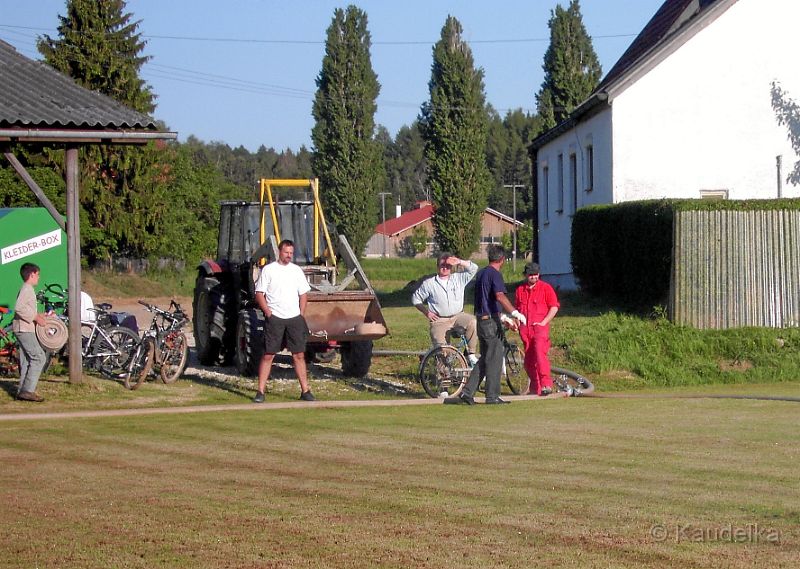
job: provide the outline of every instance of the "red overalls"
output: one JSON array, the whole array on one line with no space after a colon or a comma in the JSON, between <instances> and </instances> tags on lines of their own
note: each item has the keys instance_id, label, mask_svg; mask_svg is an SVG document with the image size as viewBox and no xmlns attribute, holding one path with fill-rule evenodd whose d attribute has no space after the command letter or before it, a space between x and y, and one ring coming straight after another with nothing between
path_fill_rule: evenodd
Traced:
<instances>
[{"instance_id":1,"label":"red overalls","mask_svg":"<svg viewBox=\"0 0 800 569\"><path fill-rule=\"evenodd\" d=\"M515 306L527 319L527 325L520 325L519 333L525 349L524 366L531 381L528 392L539 395L544 387L552 389L552 382L550 365L547 355L550 348L549 323L545 326L533 326L533 322L541 322L553 306L560 307L556 294L551 285L539 280L533 288L525 282L516 289Z\"/></svg>"}]
</instances>

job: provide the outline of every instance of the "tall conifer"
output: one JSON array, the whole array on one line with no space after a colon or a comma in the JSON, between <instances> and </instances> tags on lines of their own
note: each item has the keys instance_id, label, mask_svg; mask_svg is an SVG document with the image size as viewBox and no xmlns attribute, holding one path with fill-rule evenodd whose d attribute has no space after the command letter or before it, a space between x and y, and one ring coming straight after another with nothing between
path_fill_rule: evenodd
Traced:
<instances>
[{"instance_id":1,"label":"tall conifer","mask_svg":"<svg viewBox=\"0 0 800 569\"><path fill-rule=\"evenodd\" d=\"M433 221L438 245L443 250L448 250L466 258L476 250L480 235L480 217L486 206L488 191L492 184L486 161L486 145L488 125L482 69L475 69L470 48L462 38L462 26L456 18L448 16L439 40L434 46L431 78L429 82L430 100L423 104L420 116L420 127L424 139L428 181L435 210Z\"/></svg>"},{"instance_id":2,"label":"tall conifer","mask_svg":"<svg viewBox=\"0 0 800 569\"><path fill-rule=\"evenodd\" d=\"M109 146L88 147L82 151L81 205L85 216L83 233L85 253L91 258L120 254L145 257L157 251L160 245L158 236L166 198L164 165L158 165L158 151L149 149ZM37 46L46 63L73 78L79 85L104 94L137 111L148 114L154 110L154 96L149 87L139 76L140 68L149 58L140 54L145 46L137 30L140 22L131 20L131 13L125 13L125 0L66 0L66 16L59 16L58 37L54 39L46 35L39 39Z\"/></svg>"},{"instance_id":3,"label":"tall conifer","mask_svg":"<svg viewBox=\"0 0 800 569\"><path fill-rule=\"evenodd\" d=\"M598 84L602 74L602 70L591 41L583 22L578 0L570 0L569 6L566 10L557 4L548 23L550 30L550 43L544 57L543 67L545 75L540 91L536 94L537 109L542 121L543 130L549 129L564 120L575 107L588 97Z\"/></svg>"},{"instance_id":4,"label":"tall conifer","mask_svg":"<svg viewBox=\"0 0 800 569\"><path fill-rule=\"evenodd\" d=\"M320 180L327 216L348 239L355 253L360 256L373 230L378 217L377 195L384 187L383 147L375 138L375 125L374 118L380 86L371 64L370 52L371 40L367 25L367 14L351 4L345 9L336 9L330 26L327 31L326 51L316 83L318 88L313 105L313 115L316 121L312 131L313 152L311 164Z\"/></svg>"}]
</instances>

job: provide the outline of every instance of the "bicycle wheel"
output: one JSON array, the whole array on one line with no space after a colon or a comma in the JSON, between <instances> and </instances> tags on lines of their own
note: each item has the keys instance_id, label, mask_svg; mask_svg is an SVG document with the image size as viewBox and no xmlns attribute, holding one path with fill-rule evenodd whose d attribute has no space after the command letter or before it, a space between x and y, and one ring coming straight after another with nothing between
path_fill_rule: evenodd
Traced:
<instances>
[{"instance_id":1,"label":"bicycle wheel","mask_svg":"<svg viewBox=\"0 0 800 569\"><path fill-rule=\"evenodd\" d=\"M184 332L174 331L167 334L163 341L162 347L160 353L161 358L160 377L163 383L168 384L175 382L182 374L187 364L188 358L188 342Z\"/></svg>"},{"instance_id":2,"label":"bicycle wheel","mask_svg":"<svg viewBox=\"0 0 800 569\"><path fill-rule=\"evenodd\" d=\"M428 395L435 398L446 392L448 396L456 396L461 392L469 376L470 370L466 359L462 353L452 346L439 346L428 352L421 363L419 373L420 382Z\"/></svg>"},{"instance_id":3,"label":"bicycle wheel","mask_svg":"<svg viewBox=\"0 0 800 569\"><path fill-rule=\"evenodd\" d=\"M523 395L527 393L529 388L529 378L523 364L524 357L522 352L516 344L510 344L506 347L505 354L505 368L504 373L507 384L511 392L515 395Z\"/></svg>"},{"instance_id":4,"label":"bicycle wheel","mask_svg":"<svg viewBox=\"0 0 800 569\"><path fill-rule=\"evenodd\" d=\"M125 377L131 359L140 340L137 334L127 327L114 326L104 330L105 336L99 333L94 339L91 351L98 361L97 367L102 374L108 377L117 379Z\"/></svg>"},{"instance_id":5,"label":"bicycle wheel","mask_svg":"<svg viewBox=\"0 0 800 569\"><path fill-rule=\"evenodd\" d=\"M155 350L152 338L145 338L140 342L135 351L133 356L130 360L127 373L124 378L124 384L127 389L132 390L138 389L148 376L152 368Z\"/></svg>"},{"instance_id":6,"label":"bicycle wheel","mask_svg":"<svg viewBox=\"0 0 800 569\"><path fill-rule=\"evenodd\" d=\"M553 379L554 387L557 391L566 393L571 396L576 396L587 395L593 393L595 389L593 383L586 378L573 371L562 368L552 367L551 370Z\"/></svg>"}]
</instances>

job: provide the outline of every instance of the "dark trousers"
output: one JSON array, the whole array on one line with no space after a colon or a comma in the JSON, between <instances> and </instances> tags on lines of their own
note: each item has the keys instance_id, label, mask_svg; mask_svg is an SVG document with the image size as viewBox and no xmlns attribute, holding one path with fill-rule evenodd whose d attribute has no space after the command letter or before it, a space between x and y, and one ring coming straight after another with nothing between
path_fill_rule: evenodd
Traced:
<instances>
[{"instance_id":1,"label":"dark trousers","mask_svg":"<svg viewBox=\"0 0 800 569\"><path fill-rule=\"evenodd\" d=\"M481 356L476 366L472 370L463 394L472 398L479 387L481 379L485 377L485 392L487 401L499 398L500 394L500 384L504 354L504 345L502 339L503 335L502 326L499 320L492 318L477 321L477 331Z\"/></svg>"}]
</instances>

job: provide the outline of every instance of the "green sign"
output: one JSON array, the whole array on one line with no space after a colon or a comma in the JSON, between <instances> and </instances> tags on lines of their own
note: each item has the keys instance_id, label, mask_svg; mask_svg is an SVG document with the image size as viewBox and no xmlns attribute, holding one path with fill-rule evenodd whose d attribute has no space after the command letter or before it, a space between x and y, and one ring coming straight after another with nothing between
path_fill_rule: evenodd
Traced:
<instances>
[{"instance_id":1,"label":"green sign","mask_svg":"<svg viewBox=\"0 0 800 569\"><path fill-rule=\"evenodd\" d=\"M67 288L67 255L66 236L45 208L0 208L0 305L8 305L12 310L21 284L20 267L27 262L34 263L40 267L41 274L38 290L46 285L56 283Z\"/></svg>"}]
</instances>

